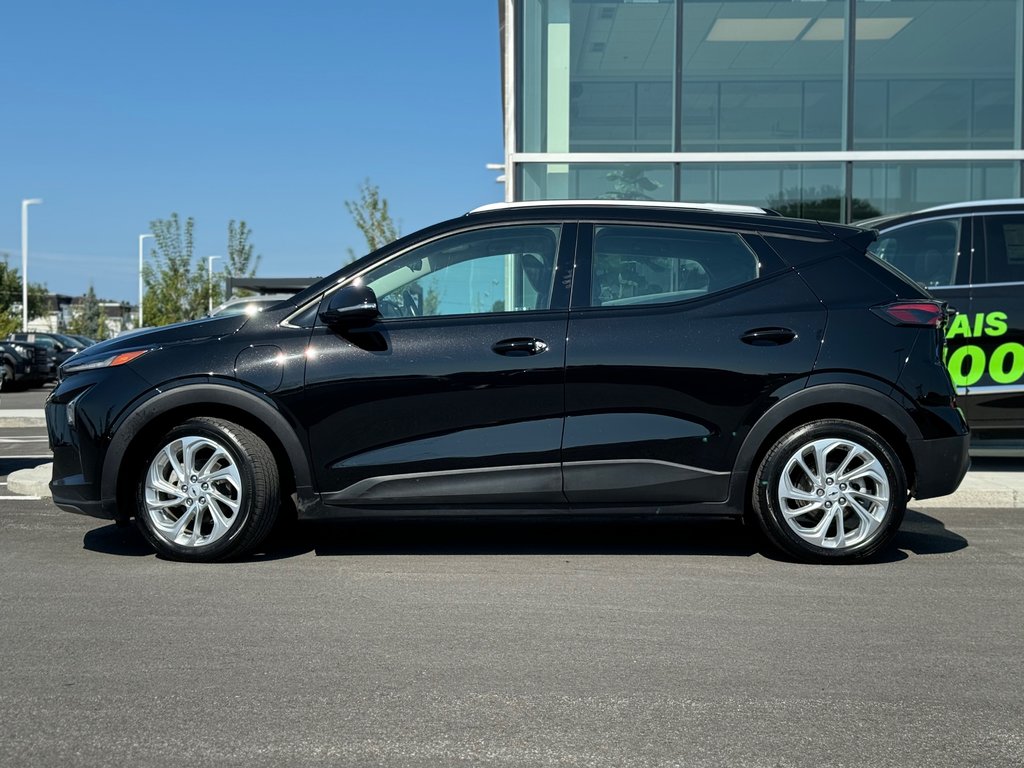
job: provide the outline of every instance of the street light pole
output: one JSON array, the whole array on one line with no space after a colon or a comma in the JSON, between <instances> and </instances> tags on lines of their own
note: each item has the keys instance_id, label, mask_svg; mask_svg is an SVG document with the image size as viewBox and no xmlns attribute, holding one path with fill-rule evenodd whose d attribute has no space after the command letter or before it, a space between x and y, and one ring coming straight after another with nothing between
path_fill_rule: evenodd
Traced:
<instances>
[{"instance_id":1,"label":"street light pole","mask_svg":"<svg viewBox=\"0 0 1024 768\"><path fill-rule=\"evenodd\" d=\"M156 237L152 234L142 234L138 236L138 252L139 264L138 287L139 294L138 309L138 327L143 327L143 305L144 287L143 283L144 261L144 252L143 243L145 239Z\"/></svg>"},{"instance_id":2,"label":"street light pole","mask_svg":"<svg viewBox=\"0 0 1024 768\"><path fill-rule=\"evenodd\" d=\"M212 313L213 308L212 291L212 287L213 283L212 278L212 264L214 260L222 258L221 256L207 256L208 264L208 313Z\"/></svg>"},{"instance_id":3,"label":"street light pole","mask_svg":"<svg viewBox=\"0 0 1024 768\"><path fill-rule=\"evenodd\" d=\"M28 288L27 265L28 241L28 208L30 205L41 204L43 199L23 199L21 203L22 225L22 331L27 333L28 315Z\"/></svg>"}]
</instances>

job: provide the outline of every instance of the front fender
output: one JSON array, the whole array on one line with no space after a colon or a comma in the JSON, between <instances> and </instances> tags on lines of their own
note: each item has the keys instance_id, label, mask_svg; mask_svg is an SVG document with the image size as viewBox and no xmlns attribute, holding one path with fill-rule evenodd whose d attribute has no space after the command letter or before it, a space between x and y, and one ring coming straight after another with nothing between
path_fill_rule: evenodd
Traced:
<instances>
[{"instance_id":1,"label":"front fender","mask_svg":"<svg viewBox=\"0 0 1024 768\"><path fill-rule=\"evenodd\" d=\"M135 439L144 428L162 415L179 408L211 405L242 410L267 426L283 449L294 477L298 498L303 499L312 495L312 478L305 449L294 426L270 398L238 387L232 383L218 383L208 381L200 383L185 383L169 390L155 391L148 397L136 403L132 409L119 417L112 430L112 438L105 456L101 478L101 503L104 510L112 511L116 519L126 519L126 515L117 512L116 505L119 472Z\"/></svg>"}]
</instances>

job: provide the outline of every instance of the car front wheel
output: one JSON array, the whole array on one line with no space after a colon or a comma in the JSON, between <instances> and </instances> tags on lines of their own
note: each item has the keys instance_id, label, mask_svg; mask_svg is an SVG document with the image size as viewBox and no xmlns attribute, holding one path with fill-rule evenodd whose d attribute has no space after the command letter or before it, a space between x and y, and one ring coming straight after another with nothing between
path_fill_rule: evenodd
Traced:
<instances>
[{"instance_id":1,"label":"car front wheel","mask_svg":"<svg viewBox=\"0 0 1024 768\"><path fill-rule=\"evenodd\" d=\"M262 543L274 524L280 505L278 471L272 452L259 436L239 425L219 419L201 417L189 419L166 434L144 462L138 490L136 515L141 531L157 552L172 559L201 562L217 561L246 554Z\"/></svg>"},{"instance_id":2,"label":"car front wheel","mask_svg":"<svg viewBox=\"0 0 1024 768\"><path fill-rule=\"evenodd\" d=\"M906 475L900 460L886 441L874 431L852 421L831 419L812 422L786 433L767 452L757 471L752 499L754 515L770 542L797 559L816 562L854 562L868 559L890 543L902 522L908 496Z\"/></svg>"}]
</instances>

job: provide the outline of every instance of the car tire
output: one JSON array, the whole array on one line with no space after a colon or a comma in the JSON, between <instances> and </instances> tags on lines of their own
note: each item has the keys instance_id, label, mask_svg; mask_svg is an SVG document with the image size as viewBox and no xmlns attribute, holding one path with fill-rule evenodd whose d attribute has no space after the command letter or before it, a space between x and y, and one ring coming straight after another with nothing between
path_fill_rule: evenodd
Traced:
<instances>
[{"instance_id":1,"label":"car tire","mask_svg":"<svg viewBox=\"0 0 1024 768\"><path fill-rule=\"evenodd\" d=\"M198 417L187 420L158 440L141 465L136 502L136 519L144 536L159 554L172 559L197 562L219 561L250 553L263 542L275 523L280 505L280 490L278 469L271 450L260 437L238 424L216 418Z\"/></svg>"},{"instance_id":2,"label":"car tire","mask_svg":"<svg viewBox=\"0 0 1024 768\"><path fill-rule=\"evenodd\" d=\"M898 530L904 515L908 496L906 474L902 464L892 447L877 433L860 424L848 420L828 419L805 424L782 435L765 454L755 475L752 502L754 516L769 542L787 554L801 561L825 563L851 563L869 559L889 544Z\"/></svg>"}]
</instances>

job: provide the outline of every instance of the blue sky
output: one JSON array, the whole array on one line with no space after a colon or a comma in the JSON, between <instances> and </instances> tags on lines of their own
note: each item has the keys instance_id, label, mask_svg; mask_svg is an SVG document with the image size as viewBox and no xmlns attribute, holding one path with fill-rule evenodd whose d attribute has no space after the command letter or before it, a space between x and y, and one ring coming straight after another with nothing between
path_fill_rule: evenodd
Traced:
<instances>
[{"instance_id":1,"label":"blue sky","mask_svg":"<svg viewBox=\"0 0 1024 768\"><path fill-rule=\"evenodd\" d=\"M39 196L45 203L30 208L29 279L62 294L82 294L91 282L102 297L137 302L138 235L148 231L150 221L175 213L196 218L196 256L224 254L228 219L245 219L252 229L262 276L322 275L345 263L349 246L362 253L366 246L344 206L366 177L379 186L404 234L503 197L503 188L483 166L503 159L497 2L491 0L356 2L349 0L215 0L89 0L4 2L0 38L0 251L21 269L21 199Z\"/></svg>"}]
</instances>

